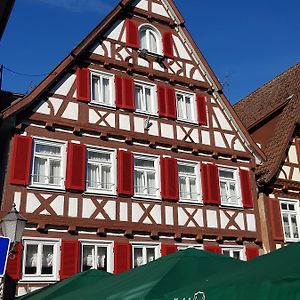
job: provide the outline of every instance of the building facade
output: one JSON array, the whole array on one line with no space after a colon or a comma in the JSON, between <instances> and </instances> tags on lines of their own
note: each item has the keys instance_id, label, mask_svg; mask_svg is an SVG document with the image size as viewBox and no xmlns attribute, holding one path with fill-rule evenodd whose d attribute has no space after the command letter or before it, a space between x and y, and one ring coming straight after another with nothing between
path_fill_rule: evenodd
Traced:
<instances>
[{"instance_id":1,"label":"building facade","mask_svg":"<svg viewBox=\"0 0 300 300\"><path fill-rule=\"evenodd\" d=\"M2 111L2 123L7 125L8 162L2 172L6 174L3 184L2 215L10 210L14 201L22 215L28 219L22 243L13 259L9 260L8 275L19 281L18 291L20 295L93 267L113 273L119 273L149 262L161 256L189 247L208 250L242 259L249 259L259 254L261 238L254 171L265 156L252 140L222 92L222 87L188 32L183 19L172 0L149 0L129 1L123 0L32 92Z\"/></svg>"},{"instance_id":2,"label":"building facade","mask_svg":"<svg viewBox=\"0 0 300 300\"><path fill-rule=\"evenodd\" d=\"M300 106L299 88L300 84L300 65L296 64L285 72L276 77L267 83L234 106L235 109L248 129L252 137L261 147L267 157L263 164L257 168L256 174L258 179L259 195L258 201L259 205L262 230L263 243L266 251L271 251L293 242L299 241L299 228L300 222L299 213L300 169L299 171L300 157L299 120Z\"/></svg>"}]
</instances>

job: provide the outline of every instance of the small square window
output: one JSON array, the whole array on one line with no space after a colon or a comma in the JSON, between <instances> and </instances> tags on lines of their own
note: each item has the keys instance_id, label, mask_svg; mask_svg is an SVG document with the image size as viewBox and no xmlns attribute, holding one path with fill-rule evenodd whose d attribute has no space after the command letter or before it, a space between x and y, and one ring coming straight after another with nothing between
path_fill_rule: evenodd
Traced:
<instances>
[{"instance_id":1,"label":"small square window","mask_svg":"<svg viewBox=\"0 0 300 300\"><path fill-rule=\"evenodd\" d=\"M155 101L155 92L154 85L150 85L145 83L139 82L135 82L135 100L136 110L140 112L151 114L156 114L157 112L157 107Z\"/></svg>"},{"instance_id":2,"label":"small square window","mask_svg":"<svg viewBox=\"0 0 300 300\"><path fill-rule=\"evenodd\" d=\"M113 104L113 76L108 74L97 73L91 72L91 101L94 103L110 106L114 105Z\"/></svg>"},{"instance_id":3,"label":"small square window","mask_svg":"<svg viewBox=\"0 0 300 300\"><path fill-rule=\"evenodd\" d=\"M135 268L146 264L155 260L159 257L158 253L159 253L158 245L132 245L133 264L133 268Z\"/></svg>"},{"instance_id":4,"label":"small square window","mask_svg":"<svg viewBox=\"0 0 300 300\"><path fill-rule=\"evenodd\" d=\"M245 254L244 247L234 247L236 246L228 247L224 247L226 246L222 247L222 254L228 256L232 258L241 260L245 260Z\"/></svg>"},{"instance_id":5,"label":"small square window","mask_svg":"<svg viewBox=\"0 0 300 300\"><path fill-rule=\"evenodd\" d=\"M196 122L196 111L195 96L192 94L177 91L176 93L177 107L177 118L180 120L191 122Z\"/></svg>"}]
</instances>

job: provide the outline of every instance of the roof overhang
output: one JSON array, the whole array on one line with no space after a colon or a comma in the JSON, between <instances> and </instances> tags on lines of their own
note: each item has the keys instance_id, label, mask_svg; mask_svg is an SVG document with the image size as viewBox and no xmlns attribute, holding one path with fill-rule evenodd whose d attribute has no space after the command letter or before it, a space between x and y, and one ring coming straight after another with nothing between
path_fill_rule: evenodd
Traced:
<instances>
[{"instance_id":1,"label":"roof overhang","mask_svg":"<svg viewBox=\"0 0 300 300\"><path fill-rule=\"evenodd\" d=\"M7 23L12 10L15 2L15 0L1 0L0 3L0 41L2 37Z\"/></svg>"}]
</instances>

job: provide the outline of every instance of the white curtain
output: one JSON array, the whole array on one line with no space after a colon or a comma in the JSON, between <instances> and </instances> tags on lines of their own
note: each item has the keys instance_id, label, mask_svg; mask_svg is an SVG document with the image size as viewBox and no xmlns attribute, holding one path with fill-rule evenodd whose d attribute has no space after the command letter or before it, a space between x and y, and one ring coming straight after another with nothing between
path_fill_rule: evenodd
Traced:
<instances>
[{"instance_id":1,"label":"white curtain","mask_svg":"<svg viewBox=\"0 0 300 300\"><path fill-rule=\"evenodd\" d=\"M99 90L100 82L100 78L95 76L92 76L92 99L96 101L97 101L101 100L99 98Z\"/></svg>"},{"instance_id":2,"label":"white curtain","mask_svg":"<svg viewBox=\"0 0 300 300\"><path fill-rule=\"evenodd\" d=\"M184 118L184 117L183 102L182 104L183 100L183 96L181 95L177 95L177 103L178 117L182 119Z\"/></svg>"},{"instance_id":3,"label":"white curtain","mask_svg":"<svg viewBox=\"0 0 300 300\"><path fill-rule=\"evenodd\" d=\"M145 91L145 107L146 105L145 110L148 112L152 112L151 105L152 104L151 101L151 88L147 88L146 86Z\"/></svg>"},{"instance_id":4,"label":"white curtain","mask_svg":"<svg viewBox=\"0 0 300 300\"><path fill-rule=\"evenodd\" d=\"M195 178L190 178L189 182L190 190L190 199L195 200L197 199L197 193L196 182Z\"/></svg>"},{"instance_id":5,"label":"white curtain","mask_svg":"<svg viewBox=\"0 0 300 300\"><path fill-rule=\"evenodd\" d=\"M40 157L35 157L34 164L34 174L33 181L36 183L42 183L42 184L46 183L46 167L47 159L39 158Z\"/></svg>"},{"instance_id":6,"label":"white curtain","mask_svg":"<svg viewBox=\"0 0 300 300\"><path fill-rule=\"evenodd\" d=\"M156 195L156 190L155 177L155 173L152 173L148 172L147 176L147 180L148 194L151 195Z\"/></svg>"},{"instance_id":7,"label":"white curtain","mask_svg":"<svg viewBox=\"0 0 300 300\"><path fill-rule=\"evenodd\" d=\"M147 250L146 248L147 254L147 263L155 260L155 249L153 248L148 248Z\"/></svg>"},{"instance_id":8,"label":"white curtain","mask_svg":"<svg viewBox=\"0 0 300 300\"><path fill-rule=\"evenodd\" d=\"M226 183L224 182L220 182L221 193L221 197L223 202L228 202L227 195L226 187Z\"/></svg>"},{"instance_id":9,"label":"white curtain","mask_svg":"<svg viewBox=\"0 0 300 300\"><path fill-rule=\"evenodd\" d=\"M107 166L102 166L101 171L101 187L104 189L110 189L111 187L111 167Z\"/></svg>"},{"instance_id":10,"label":"white curtain","mask_svg":"<svg viewBox=\"0 0 300 300\"><path fill-rule=\"evenodd\" d=\"M143 265L143 253L142 248L135 248L134 251L134 266L137 267Z\"/></svg>"},{"instance_id":11,"label":"white curtain","mask_svg":"<svg viewBox=\"0 0 300 300\"><path fill-rule=\"evenodd\" d=\"M230 185L230 202L232 203L236 203L237 205L238 201L236 190L236 184L232 182L228 185Z\"/></svg>"},{"instance_id":12,"label":"white curtain","mask_svg":"<svg viewBox=\"0 0 300 300\"><path fill-rule=\"evenodd\" d=\"M103 103L108 104L110 103L110 80L107 78L103 78L102 85L103 89L102 94L103 92Z\"/></svg>"},{"instance_id":13,"label":"white curtain","mask_svg":"<svg viewBox=\"0 0 300 300\"><path fill-rule=\"evenodd\" d=\"M186 114L186 119L191 120L192 120L192 109L191 98L189 97L185 97L186 102L185 100Z\"/></svg>"},{"instance_id":14,"label":"white curtain","mask_svg":"<svg viewBox=\"0 0 300 300\"><path fill-rule=\"evenodd\" d=\"M140 48L143 49L147 49L146 33L146 30L141 30L140 33Z\"/></svg>"},{"instance_id":15,"label":"white curtain","mask_svg":"<svg viewBox=\"0 0 300 300\"><path fill-rule=\"evenodd\" d=\"M88 164L88 175L87 173L88 181L88 187L93 188L97 188L99 180L98 176L99 172L99 167L96 165Z\"/></svg>"},{"instance_id":16,"label":"white curtain","mask_svg":"<svg viewBox=\"0 0 300 300\"><path fill-rule=\"evenodd\" d=\"M157 53L158 52L157 45L157 40L155 35L151 30L147 31L149 32L149 48L148 50L153 53Z\"/></svg>"},{"instance_id":17,"label":"white curtain","mask_svg":"<svg viewBox=\"0 0 300 300\"><path fill-rule=\"evenodd\" d=\"M289 223L288 216L287 214L283 214L283 218L284 228L286 238L291 238L291 235Z\"/></svg>"},{"instance_id":18,"label":"white curtain","mask_svg":"<svg viewBox=\"0 0 300 300\"><path fill-rule=\"evenodd\" d=\"M50 174L49 183L51 184L60 185L60 179L61 181L60 174L60 161L52 160L50 160Z\"/></svg>"},{"instance_id":19,"label":"white curtain","mask_svg":"<svg viewBox=\"0 0 300 300\"><path fill-rule=\"evenodd\" d=\"M291 219L293 234L293 238L298 238L299 236L298 232L297 219L295 215L293 215L292 214Z\"/></svg>"},{"instance_id":20,"label":"white curtain","mask_svg":"<svg viewBox=\"0 0 300 300\"><path fill-rule=\"evenodd\" d=\"M184 177L179 177L179 186L180 196L182 199L186 199L187 198L187 194L185 193L187 193L186 178Z\"/></svg>"},{"instance_id":21,"label":"white curtain","mask_svg":"<svg viewBox=\"0 0 300 300\"><path fill-rule=\"evenodd\" d=\"M144 173L140 171L135 171L135 192L140 194L144 193Z\"/></svg>"},{"instance_id":22,"label":"white curtain","mask_svg":"<svg viewBox=\"0 0 300 300\"><path fill-rule=\"evenodd\" d=\"M38 250L38 245L27 245L26 250L25 270L25 274L36 274L37 272L37 268Z\"/></svg>"},{"instance_id":23,"label":"white curtain","mask_svg":"<svg viewBox=\"0 0 300 300\"><path fill-rule=\"evenodd\" d=\"M142 102L143 92L142 87L138 86L135 86L135 96L136 108L142 110L143 107Z\"/></svg>"}]
</instances>

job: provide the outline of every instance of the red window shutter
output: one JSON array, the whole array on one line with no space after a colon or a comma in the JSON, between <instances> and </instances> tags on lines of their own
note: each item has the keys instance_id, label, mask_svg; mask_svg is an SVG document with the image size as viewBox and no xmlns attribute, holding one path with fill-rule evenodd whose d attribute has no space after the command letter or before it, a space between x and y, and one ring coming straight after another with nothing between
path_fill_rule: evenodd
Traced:
<instances>
[{"instance_id":1,"label":"red window shutter","mask_svg":"<svg viewBox=\"0 0 300 300\"><path fill-rule=\"evenodd\" d=\"M11 255L8 256L6 268L6 275L8 275L11 279L15 280L19 280L20 278L21 269L22 251L22 245L21 243L17 243L15 247L15 253Z\"/></svg>"},{"instance_id":2,"label":"red window shutter","mask_svg":"<svg viewBox=\"0 0 300 300\"><path fill-rule=\"evenodd\" d=\"M164 55L170 58L174 58L174 45L172 32L165 32L163 36L163 47Z\"/></svg>"},{"instance_id":3,"label":"red window shutter","mask_svg":"<svg viewBox=\"0 0 300 300\"><path fill-rule=\"evenodd\" d=\"M10 183L18 185L28 185L30 180L30 170L32 151L32 137L16 135L13 139L12 147L12 151L10 171Z\"/></svg>"},{"instance_id":4,"label":"red window shutter","mask_svg":"<svg viewBox=\"0 0 300 300\"><path fill-rule=\"evenodd\" d=\"M258 248L250 247L246 247L246 254L247 260L249 260L254 259L254 258L259 256L259 250Z\"/></svg>"},{"instance_id":5,"label":"red window shutter","mask_svg":"<svg viewBox=\"0 0 300 300\"><path fill-rule=\"evenodd\" d=\"M135 109L134 89L134 82L133 78L125 77L122 78L123 82L122 87L123 87L122 100L123 100L122 104L122 108L133 110Z\"/></svg>"},{"instance_id":6,"label":"red window shutter","mask_svg":"<svg viewBox=\"0 0 300 300\"><path fill-rule=\"evenodd\" d=\"M170 245L162 244L161 247L161 252L162 256L164 256L177 252L177 246L175 245Z\"/></svg>"},{"instance_id":7,"label":"red window shutter","mask_svg":"<svg viewBox=\"0 0 300 300\"><path fill-rule=\"evenodd\" d=\"M131 247L129 243L123 243L115 242L114 245L114 274L117 274L128 271L131 269Z\"/></svg>"},{"instance_id":8,"label":"red window shutter","mask_svg":"<svg viewBox=\"0 0 300 300\"><path fill-rule=\"evenodd\" d=\"M66 183L66 189L78 191L83 192L85 189L86 157L86 149L85 145L80 144L68 143L67 160Z\"/></svg>"},{"instance_id":9,"label":"red window shutter","mask_svg":"<svg viewBox=\"0 0 300 300\"><path fill-rule=\"evenodd\" d=\"M221 248L217 245L205 245L204 248L204 250L211 252L217 253L218 254L222 254Z\"/></svg>"},{"instance_id":10,"label":"red window shutter","mask_svg":"<svg viewBox=\"0 0 300 300\"><path fill-rule=\"evenodd\" d=\"M162 199L167 200L178 201L179 199L178 167L177 160L173 158L161 158L161 193Z\"/></svg>"},{"instance_id":11,"label":"red window shutter","mask_svg":"<svg viewBox=\"0 0 300 300\"><path fill-rule=\"evenodd\" d=\"M90 81L90 73L89 69L85 68L80 68L78 67L76 71L76 83L77 95L77 99L81 101L88 102L90 101L90 88L91 90Z\"/></svg>"},{"instance_id":12,"label":"red window shutter","mask_svg":"<svg viewBox=\"0 0 300 300\"><path fill-rule=\"evenodd\" d=\"M122 77L116 75L115 78L115 99L116 107L118 108L122 108L123 98L123 84Z\"/></svg>"},{"instance_id":13,"label":"red window shutter","mask_svg":"<svg viewBox=\"0 0 300 300\"><path fill-rule=\"evenodd\" d=\"M165 86L158 85L157 87L157 91L158 105L159 115L162 117L168 117L167 106L166 97Z\"/></svg>"},{"instance_id":14,"label":"red window shutter","mask_svg":"<svg viewBox=\"0 0 300 300\"><path fill-rule=\"evenodd\" d=\"M202 194L203 202L206 203L207 203L209 198L208 197L208 192L209 188L208 183L208 178L207 173L208 165L203 163L201 163L201 176L202 190Z\"/></svg>"},{"instance_id":15,"label":"red window shutter","mask_svg":"<svg viewBox=\"0 0 300 300\"><path fill-rule=\"evenodd\" d=\"M274 240L278 241L282 241L284 240L284 236L282 223L282 219L281 212L280 203L278 199L268 199L268 201L269 211L271 224L272 232Z\"/></svg>"},{"instance_id":16,"label":"red window shutter","mask_svg":"<svg viewBox=\"0 0 300 300\"><path fill-rule=\"evenodd\" d=\"M126 44L128 47L139 48L139 36L137 23L132 20L128 19L127 18L125 22L126 30Z\"/></svg>"},{"instance_id":17,"label":"red window shutter","mask_svg":"<svg viewBox=\"0 0 300 300\"><path fill-rule=\"evenodd\" d=\"M167 117L171 118L176 119L176 113L177 115L176 108L176 96L175 89L167 86L165 90L166 94L166 98L167 112Z\"/></svg>"},{"instance_id":18,"label":"red window shutter","mask_svg":"<svg viewBox=\"0 0 300 300\"><path fill-rule=\"evenodd\" d=\"M297 138L295 142L297 155L298 163L299 167L300 165L300 138Z\"/></svg>"},{"instance_id":19,"label":"red window shutter","mask_svg":"<svg viewBox=\"0 0 300 300\"><path fill-rule=\"evenodd\" d=\"M198 121L199 125L207 125L207 108L206 97L201 95L197 95L197 103Z\"/></svg>"},{"instance_id":20,"label":"red window shutter","mask_svg":"<svg viewBox=\"0 0 300 300\"><path fill-rule=\"evenodd\" d=\"M80 245L79 241L62 241L61 250L61 259L60 278L61 280L69 277L79 272L79 267L80 249Z\"/></svg>"},{"instance_id":21,"label":"red window shutter","mask_svg":"<svg viewBox=\"0 0 300 300\"><path fill-rule=\"evenodd\" d=\"M133 156L131 152L127 151L119 150L118 153L118 187L117 186L118 194L121 195L132 196L133 194Z\"/></svg>"},{"instance_id":22,"label":"red window shutter","mask_svg":"<svg viewBox=\"0 0 300 300\"><path fill-rule=\"evenodd\" d=\"M204 181L204 203L207 204L217 204L219 205L221 201L219 179L218 168L216 165L212 164L207 164L204 168L204 172L202 173L202 177ZM205 175L206 177L207 178L203 178Z\"/></svg>"},{"instance_id":23,"label":"red window shutter","mask_svg":"<svg viewBox=\"0 0 300 300\"><path fill-rule=\"evenodd\" d=\"M240 169L240 177L241 187L242 199L244 208L253 208L253 198L251 185L251 181L250 172L246 170L242 169Z\"/></svg>"}]
</instances>

